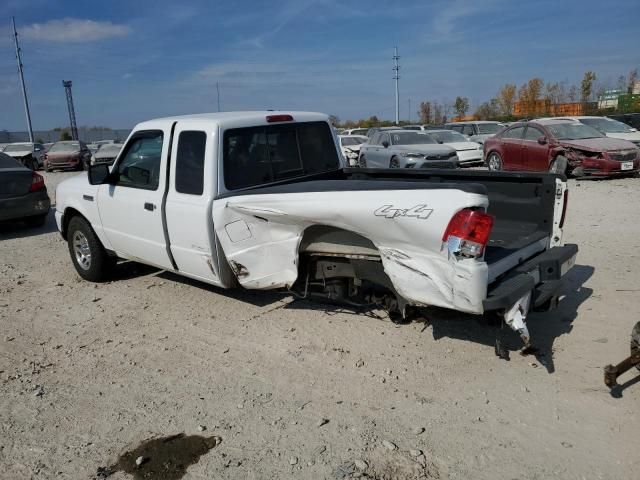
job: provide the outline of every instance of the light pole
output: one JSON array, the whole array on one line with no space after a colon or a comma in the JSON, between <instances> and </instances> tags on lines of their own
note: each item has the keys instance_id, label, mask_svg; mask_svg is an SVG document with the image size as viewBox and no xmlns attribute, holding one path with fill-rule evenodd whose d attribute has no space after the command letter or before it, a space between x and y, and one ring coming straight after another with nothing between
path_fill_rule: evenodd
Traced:
<instances>
[{"instance_id":1,"label":"light pole","mask_svg":"<svg viewBox=\"0 0 640 480\"><path fill-rule=\"evenodd\" d=\"M398 61L400 57L398 54L398 48L394 46L394 54L393 58L394 62L394 68L393 66L394 75L393 79L395 80L395 124L398 125L399 123L399 90L398 81L400 77L399 72L400 67Z\"/></svg>"},{"instance_id":2,"label":"light pole","mask_svg":"<svg viewBox=\"0 0 640 480\"><path fill-rule=\"evenodd\" d=\"M23 97L25 111L28 127L29 138L31 143L34 143L34 140L32 126L30 112L25 83L23 75L23 67L21 59L21 50L19 46L18 39L18 35L16 30L15 21L15 17L12 17L13 32L16 52L16 56Z\"/></svg>"}]
</instances>

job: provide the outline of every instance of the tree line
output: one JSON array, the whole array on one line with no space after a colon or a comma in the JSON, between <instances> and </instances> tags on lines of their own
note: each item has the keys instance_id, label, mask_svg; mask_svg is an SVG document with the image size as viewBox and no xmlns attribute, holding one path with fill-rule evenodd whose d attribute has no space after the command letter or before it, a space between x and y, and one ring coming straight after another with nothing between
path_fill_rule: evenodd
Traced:
<instances>
[{"instance_id":1,"label":"tree line","mask_svg":"<svg viewBox=\"0 0 640 480\"><path fill-rule=\"evenodd\" d=\"M638 80L638 69L633 69L626 75L620 75L614 84L608 81L599 82L596 73L592 71L585 72L579 85L571 84L565 81L559 82L545 82L541 77L533 77L519 87L512 83L508 83L500 87L496 96L480 104L473 113L474 117L481 120L500 120L507 121L516 119L514 112L517 101L527 111L536 111L541 101L546 105L555 105L567 103L587 103L595 101L608 90L616 89L626 93L632 93L633 86ZM420 124L442 124L447 122L453 113L458 119L464 117L471 112L469 99L465 96L457 96L452 103L427 100L420 102L417 112ZM379 126L384 125L394 125L392 121L381 121L374 115L369 118L356 121L347 121L341 124L338 118L333 116L333 123L346 128ZM410 123L403 120L400 125Z\"/></svg>"}]
</instances>

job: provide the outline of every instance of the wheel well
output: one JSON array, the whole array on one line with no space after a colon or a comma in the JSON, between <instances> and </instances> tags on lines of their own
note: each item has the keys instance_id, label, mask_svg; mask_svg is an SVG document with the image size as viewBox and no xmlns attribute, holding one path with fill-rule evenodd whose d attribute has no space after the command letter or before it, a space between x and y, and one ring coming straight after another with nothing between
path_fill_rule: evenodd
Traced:
<instances>
[{"instance_id":1,"label":"wheel well","mask_svg":"<svg viewBox=\"0 0 640 480\"><path fill-rule=\"evenodd\" d=\"M303 233L299 246L299 254L307 253L322 254L333 256L362 256L373 257L380 256L377 248L370 240L363 236L351 231L329 226L321 225L314 225L307 228Z\"/></svg>"},{"instance_id":2,"label":"wheel well","mask_svg":"<svg viewBox=\"0 0 640 480\"><path fill-rule=\"evenodd\" d=\"M68 226L72 218L79 216L87 220L79 211L69 206L64 212L63 216L61 236L67 241L67 234Z\"/></svg>"}]
</instances>

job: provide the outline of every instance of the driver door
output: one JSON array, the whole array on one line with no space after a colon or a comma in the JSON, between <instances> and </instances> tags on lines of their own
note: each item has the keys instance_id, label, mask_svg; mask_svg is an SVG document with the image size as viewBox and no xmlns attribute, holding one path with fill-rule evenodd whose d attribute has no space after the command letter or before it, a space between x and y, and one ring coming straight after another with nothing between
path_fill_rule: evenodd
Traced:
<instances>
[{"instance_id":1,"label":"driver door","mask_svg":"<svg viewBox=\"0 0 640 480\"><path fill-rule=\"evenodd\" d=\"M166 269L173 269L167 250L162 219L162 203L166 182L166 153L168 149L169 133L161 130L137 131L129 140L112 171L115 178L112 183L99 185L97 203L104 232L115 252L120 256L133 260L137 260Z\"/></svg>"}]
</instances>

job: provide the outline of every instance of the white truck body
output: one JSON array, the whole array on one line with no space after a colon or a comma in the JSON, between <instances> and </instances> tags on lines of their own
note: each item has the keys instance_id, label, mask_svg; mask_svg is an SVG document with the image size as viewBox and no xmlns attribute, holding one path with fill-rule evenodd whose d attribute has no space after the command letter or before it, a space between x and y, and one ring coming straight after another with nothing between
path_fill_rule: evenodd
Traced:
<instances>
[{"instance_id":1,"label":"white truck body","mask_svg":"<svg viewBox=\"0 0 640 480\"><path fill-rule=\"evenodd\" d=\"M507 309L545 283L536 267L517 275L526 275L528 290L521 288L497 302L490 299L489 291L515 268L534 258L559 257L565 271L575 260L575 251L563 251L561 221L567 183L561 179L522 174L513 178L531 185L532 193L546 184L546 197L541 192L539 201L544 201L546 231L532 237L519 248L505 252L496 242L496 262L486 260L492 248L488 243L486 255L464 256L449 242L443 242L443 234L456 213L469 209L480 212L491 211L488 190L474 179L485 172L444 173L455 180L445 179L422 172L425 181L408 181L400 169L394 169L390 178L377 178L388 173L346 168L334 134L323 131L331 132L327 115L303 112L280 113L267 111L207 114L159 119L137 124L106 178L92 185L85 173L61 183L57 190L56 220L60 231L69 241L74 266L83 277L91 278L79 260L89 258L74 247L83 237L69 231L71 219L80 218L90 226L90 232L109 256L141 262L224 288L240 285L248 289L292 288L310 276L326 286L337 270L343 269L352 289L362 285L362 278L384 278L382 282L398 296L401 305L432 305L478 314L490 309ZM290 158L280 159L278 150L291 131L295 131L302 174L275 181L230 188L230 172L241 160L231 163L244 138L268 138L259 145L267 150L272 176L276 167L281 168ZM322 136L330 168L307 174L303 149L313 159ZM178 178L183 164L199 168L201 183L192 185L195 176ZM265 166L260 161L239 174L241 183ZM506 219L501 227L498 216L495 230L513 231ZM129 183L133 177L149 182L150 175L153 181L140 187ZM98 164L88 172L92 183L101 171ZM319 128L320 136L304 136L305 128ZM496 209L506 201L503 194L497 197ZM492 174L503 183L510 174ZM134 165L152 165L148 171ZM252 156L260 154L254 144ZM100 252L92 250L94 262ZM515 200L514 209L523 208ZM378 274L365 273L379 268Z\"/></svg>"}]
</instances>

